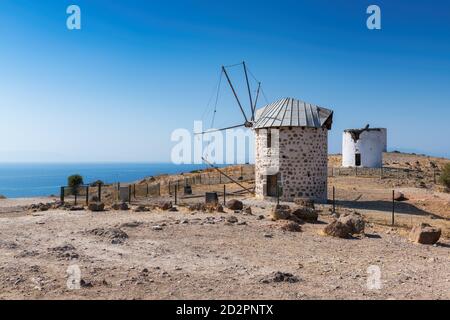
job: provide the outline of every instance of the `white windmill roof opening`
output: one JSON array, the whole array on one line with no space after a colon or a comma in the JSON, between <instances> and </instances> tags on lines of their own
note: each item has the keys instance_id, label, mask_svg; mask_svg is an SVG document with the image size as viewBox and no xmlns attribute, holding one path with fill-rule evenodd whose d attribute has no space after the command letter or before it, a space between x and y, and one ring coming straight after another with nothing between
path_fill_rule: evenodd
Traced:
<instances>
[{"instance_id":1,"label":"white windmill roof opening","mask_svg":"<svg viewBox=\"0 0 450 320\"><path fill-rule=\"evenodd\" d=\"M333 113L334 111L291 98L284 98L257 110L255 116L254 129L273 127L293 127L297 126L302 127L310 127L331 129Z\"/></svg>"}]
</instances>

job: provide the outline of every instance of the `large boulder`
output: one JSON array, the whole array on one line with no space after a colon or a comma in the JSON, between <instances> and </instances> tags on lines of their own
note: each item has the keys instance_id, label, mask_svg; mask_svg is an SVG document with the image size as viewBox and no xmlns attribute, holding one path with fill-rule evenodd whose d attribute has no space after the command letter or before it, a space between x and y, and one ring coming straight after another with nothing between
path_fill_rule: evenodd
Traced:
<instances>
[{"instance_id":1,"label":"large boulder","mask_svg":"<svg viewBox=\"0 0 450 320\"><path fill-rule=\"evenodd\" d=\"M100 202L91 202L90 204L89 202L88 209L91 211L95 212L99 212L104 211L105 206L104 203Z\"/></svg>"},{"instance_id":2,"label":"large boulder","mask_svg":"<svg viewBox=\"0 0 450 320\"><path fill-rule=\"evenodd\" d=\"M231 210L242 210L243 208L243 203L240 201L236 199L232 199L226 202L226 207Z\"/></svg>"},{"instance_id":3,"label":"large boulder","mask_svg":"<svg viewBox=\"0 0 450 320\"><path fill-rule=\"evenodd\" d=\"M277 204L277 205L273 207L271 214L272 214L272 219L275 220L286 220L290 218L291 216L291 210L289 206L287 205L283 205Z\"/></svg>"},{"instance_id":4,"label":"large boulder","mask_svg":"<svg viewBox=\"0 0 450 320\"><path fill-rule=\"evenodd\" d=\"M347 225L350 229L350 233L353 234L360 234L364 233L365 225L365 223L361 216L356 214L344 214L346 215L341 215L337 220Z\"/></svg>"},{"instance_id":5,"label":"large boulder","mask_svg":"<svg viewBox=\"0 0 450 320\"><path fill-rule=\"evenodd\" d=\"M441 230L442 229L433 227L430 225L425 223L421 223L421 224L413 227L409 235L409 239L414 242L422 244L426 244L431 245L437 243L441 235Z\"/></svg>"},{"instance_id":6,"label":"large boulder","mask_svg":"<svg viewBox=\"0 0 450 320\"><path fill-rule=\"evenodd\" d=\"M342 222L338 220L334 220L334 221L327 225L323 230L324 233L330 236L348 239L346 238L351 238L351 228L347 224Z\"/></svg>"},{"instance_id":7,"label":"large boulder","mask_svg":"<svg viewBox=\"0 0 450 320\"><path fill-rule=\"evenodd\" d=\"M314 209L314 201L313 199L305 198L294 198L294 203L299 206L304 207L306 207Z\"/></svg>"},{"instance_id":8,"label":"large boulder","mask_svg":"<svg viewBox=\"0 0 450 320\"><path fill-rule=\"evenodd\" d=\"M163 201L159 203L158 203L157 207L162 210L168 210L172 208L173 206L171 201Z\"/></svg>"},{"instance_id":9,"label":"large boulder","mask_svg":"<svg viewBox=\"0 0 450 320\"><path fill-rule=\"evenodd\" d=\"M313 223L317 222L318 218L318 212L313 209L314 208L308 207L298 207L300 208L296 208L292 211L292 215L293 215L302 220L311 223Z\"/></svg>"},{"instance_id":10,"label":"large boulder","mask_svg":"<svg viewBox=\"0 0 450 320\"><path fill-rule=\"evenodd\" d=\"M127 203L123 202L121 203L116 203L112 205L112 209L115 210L128 210L129 208Z\"/></svg>"}]
</instances>

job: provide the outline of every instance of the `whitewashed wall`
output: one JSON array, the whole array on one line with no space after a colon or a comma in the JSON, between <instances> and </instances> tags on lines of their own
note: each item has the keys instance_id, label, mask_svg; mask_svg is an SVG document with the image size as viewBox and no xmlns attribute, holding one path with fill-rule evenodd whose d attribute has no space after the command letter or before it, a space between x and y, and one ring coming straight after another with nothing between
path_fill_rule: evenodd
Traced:
<instances>
[{"instance_id":1,"label":"whitewashed wall","mask_svg":"<svg viewBox=\"0 0 450 320\"><path fill-rule=\"evenodd\" d=\"M361 133L359 138L355 143L350 132L343 131L342 152L342 167L355 167L355 154L359 152L361 155L361 167L376 168L382 167L382 158L383 152L386 152L387 148L387 132L385 128L370 128L369 130Z\"/></svg>"}]
</instances>

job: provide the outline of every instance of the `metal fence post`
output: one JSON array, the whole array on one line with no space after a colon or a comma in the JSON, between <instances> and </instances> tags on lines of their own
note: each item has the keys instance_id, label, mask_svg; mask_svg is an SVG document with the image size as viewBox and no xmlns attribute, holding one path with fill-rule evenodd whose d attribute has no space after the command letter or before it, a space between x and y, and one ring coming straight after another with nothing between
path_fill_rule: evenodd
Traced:
<instances>
[{"instance_id":1,"label":"metal fence post","mask_svg":"<svg viewBox=\"0 0 450 320\"><path fill-rule=\"evenodd\" d=\"M226 186L224 183L223 188L224 196L223 194L224 201L224 207L226 204Z\"/></svg>"},{"instance_id":2,"label":"metal fence post","mask_svg":"<svg viewBox=\"0 0 450 320\"><path fill-rule=\"evenodd\" d=\"M175 185L175 205L177 205L177 195L178 185Z\"/></svg>"},{"instance_id":3,"label":"metal fence post","mask_svg":"<svg viewBox=\"0 0 450 320\"><path fill-rule=\"evenodd\" d=\"M333 198L333 211L331 212L335 213L335 186L333 186L332 194Z\"/></svg>"},{"instance_id":4,"label":"metal fence post","mask_svg":"<svg viewBox=\"0 0 450 320\"><path fill-rule=\"evenodd\" d=\"M276 192L277 200L277 205L279 205L280 199L279 190L279 186L277 182Z\"/></svg>"},{"instance_id":5,"label":"metal fence post","mask_svg":"<svg viewBox=\"0 0 450 320\"><path fill-rule=\"evenodd\" d=\"M130 186L129 184L128 189L129 203L131 203L131 184Z\"/></svg>"},{"instance_id":6,"label":"metal fence post","mask_svg":"<svg viewBox=\"0 0 450 320\"><path fill-rule=\"evenodd\" d=\"M136 186L137 185L133 184L133 198L136 199Z\"/></svg>"},{"instance_id":7,"label":"metal fence post","mask_svg":"<svg viewBox=\"0 0 450 320\"><path fill-rule=\"evenodd\" d=\"M99 182L98 187L98 201L101 202L102 198L101 191L102 193L102 186Z\"/></svg>"},{"instance_id":8,"label":"metal fence post","mask_svg":"<svg viewBox=\"0 0 450 320\"><path fill-rule=\"evenodd\" d=\"M148 197L149 193L149 186L147 182L146 187L146 199Z\"/></svg>"},{"instance_id":9,"label":"metal fence post","mask_svg":"<svg viewBox=\"0 0 450 320\"><path fill-rule=\"evenodd\" d=\"M85 201L86 199L86 205L89 205L89 186L86 186L86 196Z\"/></svg>"},{"instance_id":10,"label":"metal fence post","mask_svg":"<svg viewBox=\"0 0 450 320\"><path fill-rule=\"evenodd\" d=\"M60 201L64 203L64 193L65 189L63 185L60 190Z\"/></svg>"},{"instance_id":11,"label":"metal fence post","mask_svg":"<svg viewBox=\"0 0 450 320\"><path fill-rule=\"evenodd\" d=\"M118 182L117 187L118 195L117 196L117 200L120 200L120 182Z\"/></svg>"},{"instance_id":12,"label":"metal fence post","mask_svg":"<svg viewBox=\"0 0 450 320\"><path fill-rule=\"evenodd\" d=\"M394 226L395 222L395 192L396 191L392 190L392 226Z\"/></svg>"}]
</instances>

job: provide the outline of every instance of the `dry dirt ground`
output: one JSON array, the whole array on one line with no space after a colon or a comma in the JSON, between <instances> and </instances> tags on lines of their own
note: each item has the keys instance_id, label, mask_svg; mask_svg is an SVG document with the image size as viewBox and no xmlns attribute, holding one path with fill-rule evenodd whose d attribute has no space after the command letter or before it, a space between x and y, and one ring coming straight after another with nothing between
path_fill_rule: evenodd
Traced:
<instances>
[{"instance_id":1,"label":"dry dirt ground","mask_svg":"<svg viewBox=\"0 0 450 320\"><path fill-rule=\"evenodd\" d=\"M368 224L365 237L347 240L323 236L318 233L330 219L325 207L318 224L304 224L301 232L285 232L280 229L280 222L272 222L269 217L270 203L247 199L243 201L253 208L252 216L232 212L220 213L190 212L181 206L179 212L156 211L140 213L128 211L114 211L95 213L86 211L74 212L55 210L30 214L17 212L0 217L0 298L5 299L277 299L450 299L450 241L443 238L437 246L427 246L410 243L400 229ZM264 283L260 281L275 271L288 272L299 278L297 283ZM118 228L127 234L128 238L114 245L108 235L95 235L91 231L97 228ZM84 285L79 289L69 290L67 286L69 265L78 265ZM381 269L381 289L367 289L368 269L373 264ZM230 224L225 220L232 215L237 216L238 223Z\"/></svg>"},{"instance_id":2,"label":"dry dirt ground","mask_svg":"<svg viewBox=\"0 0 450 320\"><path fill-rule=\"evenodd\" d=\"M422 178L413 176L407 180L373 177L337 176L329 179L329 195L335 186L337 210L355 210L363 215L366 222L366 235L350 240L321 236L320 231L331 219L330 204L318 206L321 211L318 224L302 224L302 232L288 232L281 229L282 222L271 221L270 214L273 203L256 200L250 197L240 197L245 204L252 207L252 215L236 213L227 209L225 213L192 212L181 205L177 213L156 209L150 212L114 211L101 212L53 210L33 213L24 209L31 203L48 202L53 199L0 199L0 299L350 299L450 299L450 195L426 180L426 187L417 187L417 180ZM407 237L410 226L424 221L442 229L443 235L437 245L429 246L410 243ZM389 154L384 159L398 167L414 165L427 170L430 159L413 155ZM289 273L298 278L298 282L265 282L261 281L277 271ZM396 203L395 227L391 227L392 189L402 191L409 200ZM81 289L68 289L67 282L74 265L80 268L82 284ZM367 285L371 278L370 266L377 266L381 272L381 289L371 289ZM221 191L222 186L193 187L194 192L201 195L207 190ZM203 198L188 198L179 202L200 202ZM226 222L231 215L237 217L238 223ZM332 156L330 161L339 162L339 156ZM227 190L236 190L236 186L229 184ZM440 164L449 160L432 159Z\"/></svg>"}]
</instances>

